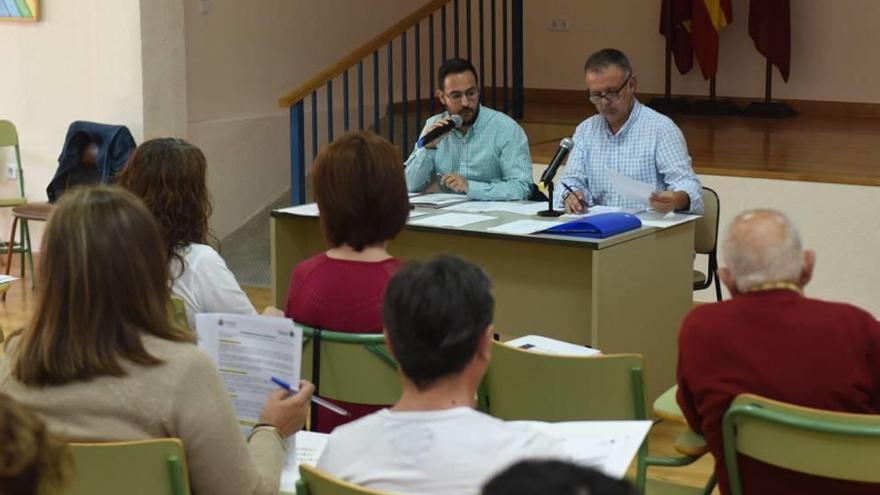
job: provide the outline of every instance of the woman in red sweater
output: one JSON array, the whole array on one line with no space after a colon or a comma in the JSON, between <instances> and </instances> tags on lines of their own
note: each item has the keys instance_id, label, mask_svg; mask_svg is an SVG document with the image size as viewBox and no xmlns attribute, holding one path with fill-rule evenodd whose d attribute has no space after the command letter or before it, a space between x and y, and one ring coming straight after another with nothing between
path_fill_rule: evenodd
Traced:
<instances>
[{"instance_id":1,"label":"woman in red sweater","mask_svg":"<svg viewBox=\"0 0 880 495\"><path fill-rule=\"evenodd\" d=\"M344 136L335 141L317 156L312 172L313 190L320 213L321 228L329 249L300 263L294 268L284 314L298 323L326 330L356 333L382 333L382 302L387 282L402 263L387 252L387 244L404 226L409 214L409 204L401 156L395 147L385 139L370 132L359 132ZM336 402L352 414L346 418L319 407L318 431L329 432L337 426L374 412L381 407Z\"/></svg>"}]
</instances>

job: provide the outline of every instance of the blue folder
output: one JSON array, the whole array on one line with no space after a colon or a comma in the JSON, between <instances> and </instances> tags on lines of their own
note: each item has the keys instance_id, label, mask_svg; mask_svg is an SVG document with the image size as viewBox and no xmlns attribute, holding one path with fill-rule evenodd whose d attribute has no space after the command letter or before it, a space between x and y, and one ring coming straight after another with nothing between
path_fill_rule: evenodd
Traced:
<instances>
[{"instance_id":1,"label":"blue folder","mask_svg":"<svg viewBox=\"0 0 880 495\"><path fill-rule=\"evenodd\" d=\"M632 214L620 212L611 212L587 217L571 221L542 231L542 233L590 238L605 238L629 231L641 228L642 224L640 219Z\"/></svg>"}]
</instances>

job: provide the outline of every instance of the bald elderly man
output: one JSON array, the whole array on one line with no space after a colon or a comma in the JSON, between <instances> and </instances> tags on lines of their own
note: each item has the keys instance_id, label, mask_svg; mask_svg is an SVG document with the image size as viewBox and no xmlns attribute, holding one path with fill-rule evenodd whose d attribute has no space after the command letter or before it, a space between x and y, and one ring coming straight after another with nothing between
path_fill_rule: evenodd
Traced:
<instances>
[{"instance_id":1,"label":"bald elderly man","mask_svg":"<svg viewBox=\"0 0 880 495\"><path fill-rule=\"evenodd\" d=\"M799 232L784 214L772 210L752 210L740 214L732 222L723 241L724 268L719 269L719 277L734 296L731 300L697 307L685 319L679 337L678 402L692 430L706 435L708 445L716 460L715 470L722 493L728 494L728 482L723 458L721 421L730 403L739 393L752 393L794 404L835 411L875 414L880 413L880 324L867 312L847 304L822 301L806 297L803 290L811 278L816 259L814 251L802 249ZM880 493L880 486L840 481L799 474L740 456L739 463L742 482L747 493L847 494Z\"/></svg>"}]
</instances>

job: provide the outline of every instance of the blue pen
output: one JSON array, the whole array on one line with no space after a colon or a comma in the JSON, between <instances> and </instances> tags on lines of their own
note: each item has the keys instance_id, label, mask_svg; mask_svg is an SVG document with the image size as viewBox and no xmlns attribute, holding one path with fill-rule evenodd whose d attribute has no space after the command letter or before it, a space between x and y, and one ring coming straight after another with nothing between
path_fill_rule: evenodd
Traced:
<instances>
[{"instance_id":1,"label":"blue pen","mask_svg":"<svg viewBox=\"0 0 880 495\"><path fill-rule=\"evenodd\" d=\"M311 401L336 413L343 416L350 416L350 413L344 409L324 399L313 395ZM293 394L297 393L298 390L285 381L279 378L273 376L270 380L282 388Z\"/></svg>"}]
</instances>

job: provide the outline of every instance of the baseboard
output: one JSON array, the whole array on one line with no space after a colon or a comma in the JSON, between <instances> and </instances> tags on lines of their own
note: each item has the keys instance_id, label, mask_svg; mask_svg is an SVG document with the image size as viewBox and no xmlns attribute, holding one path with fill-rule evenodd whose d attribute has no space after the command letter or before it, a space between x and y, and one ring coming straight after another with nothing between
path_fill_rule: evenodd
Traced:
<instances>
[{"instance_id":1,"label":"baseboard","mask_svg":"<svg viewBox=\"0 0 880 495\"><path fill-rule=\"evenodd\" d=\"M801 115L818 117L871 118L880 118L880 104L870 103L824 101L812 100L787 99L782 101L788 104ZM585 91L542 88L527 88L523 91L526 103L557 104L576 104L587 105ZM718 99L730 100L743 109L753 102L762 100L758 98L728 97L719 95ZM647 102L656 97L663 97L663 94L645 93L638 93L640 101ZM672 95L690 101L707 99L706 95Z\"/></svg>"}]
</instances>

